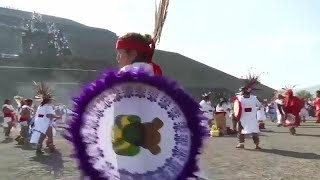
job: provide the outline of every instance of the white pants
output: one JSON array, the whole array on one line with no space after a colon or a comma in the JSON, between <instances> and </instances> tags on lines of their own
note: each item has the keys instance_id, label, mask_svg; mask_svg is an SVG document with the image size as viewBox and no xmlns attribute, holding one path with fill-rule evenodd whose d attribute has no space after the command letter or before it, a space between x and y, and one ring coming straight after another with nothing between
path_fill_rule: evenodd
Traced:
<instances>
[{"instance_id":1,"label":"white pants","mask_svg":"<svg viewBox=\"0 0 320 180\"><path fill-rule=\"evenodd\" d=\"M31 137L30 142L30 143L35 144L37 144L39 141L41 134L46 134L48 129L52 124L52 122L48 119L44 119L40 118L42 119L36 119L35 122Z\"/></svg>"},{"instance_id":2,"label":"white pants","mask_svg":"<svg viewBox=\"0 0 320 180\"><path fill-rule=\"evenodd\" d=\"M283 122L283 115L279 114L277 116L277 124L282 124Z\"/></svg>"},{"instance_id":3,"label":"white pants","mask_svg":"<svg viewBox=\"0 0 320 180\"><path fill-rule=\"evenodd\" d=\"M12 119L11 117L4 117L3 127L8 127L8 123L13 120Z\"/></svg>"}]
</instances>

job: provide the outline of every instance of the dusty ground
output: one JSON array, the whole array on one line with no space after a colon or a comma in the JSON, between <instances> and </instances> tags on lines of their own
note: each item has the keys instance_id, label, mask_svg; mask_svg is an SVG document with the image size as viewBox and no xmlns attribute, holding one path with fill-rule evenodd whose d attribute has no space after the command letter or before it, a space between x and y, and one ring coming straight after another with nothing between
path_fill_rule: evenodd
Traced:
<instances>
[{"instance_id":1,"label":"dusty ground","mask_svg":"<svg viewBox=\"0 0 320 180\"><path fill-rule=\"evenodd\" d=\"M309 180L320 180L320 125L317 125L313 122L307 122L297 130L298 136L290 136L287 128L277 128L273 123L268 123L267 128L267 132L263 132L261 138L261 145L264 149L260 151L253 150L253 144L251 139L247 139L246 144L246 150L236 150L237 139L234 137L225 137L211 138L203 156L204 163L207 167L205 170L210 180ZM24 147L17 146L15 142L7 142L3 141L0 145L0 180L25 180L74 179L78 179L79 173L73 160L69 157L71 152L69 145L59 136L56 141L59 152L52 154L47 153L41 158L37 158L34 151ZM3 135L1 132L0 139L4 139Z\"/></svg>"}]
</instances>

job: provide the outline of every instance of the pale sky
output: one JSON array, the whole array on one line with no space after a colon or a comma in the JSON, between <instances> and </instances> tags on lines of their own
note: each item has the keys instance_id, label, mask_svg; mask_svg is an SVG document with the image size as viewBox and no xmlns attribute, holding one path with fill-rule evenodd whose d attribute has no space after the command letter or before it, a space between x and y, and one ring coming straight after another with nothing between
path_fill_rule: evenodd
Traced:
<instances>
[{"instance_id":1,"label":"pale sky","mask_svg":"<svg viewBox=\"0 0 320 180\"><path fill-rule=\"evenodd\" d=\"M254 73L269 72L262 76L262 83L277 89L289 85L298 84L297 88L306 87L320 84L317 73L320 66L318 58L320 54L320 0L171 0L167 21L164 28L160 45L156 48L182 54L215 68L238 77L247 75L247 70L252 67ZM128 32L153 33L155 0L30 0L0 0L0 6L8 6L15 7L21 10L36 11L45 14L53 15L74 20L86 25L110 30L120 35Z\"/></svg>"}]
</instances>

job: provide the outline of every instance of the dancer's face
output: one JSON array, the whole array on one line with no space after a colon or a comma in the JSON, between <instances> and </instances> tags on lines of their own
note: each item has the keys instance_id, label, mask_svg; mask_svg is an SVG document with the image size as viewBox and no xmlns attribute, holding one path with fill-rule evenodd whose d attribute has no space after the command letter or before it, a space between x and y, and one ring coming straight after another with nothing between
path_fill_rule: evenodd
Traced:
<instances>
[{"instance_id":1,"label":"dancer's face","mask_svg":"<svg viewBox=\"0 0 320 180\"><path fill-rule=\"evenodd\" d=\"M137 52L134 50L130 50L118 49L117 52L117 60L120 68L124 67L124 66L132 64L135 59L137 56Z\"/></svg>"}]
</instances>

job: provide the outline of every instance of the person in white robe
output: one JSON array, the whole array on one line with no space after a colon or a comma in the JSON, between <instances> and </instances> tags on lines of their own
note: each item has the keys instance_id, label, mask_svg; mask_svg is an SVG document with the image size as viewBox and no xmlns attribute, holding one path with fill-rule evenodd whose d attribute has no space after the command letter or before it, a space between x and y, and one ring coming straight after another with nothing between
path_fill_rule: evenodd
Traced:
<instances>
[{"instance_id":1,"label":"person in white robe","mask_svg":"<svg viewBox=\"0 0 320 180\"><path fill-rule=\"evenodd\" d=\"M306 109L308 109L308 105L306 101L305 100L305 104L304 107L301 109L300 114L301 119L302 117L303 122L306 122L306 120L309 116L308 110Z\"/></svg>"},{"instance_id":2,"label":"person in white robe","mask_svg":"<svg viewBox=\"0 0 320 180\"><path fill-rule=\"evenodd\" d=\"M37 99L41 101L41 103L36 112L33 130L30 141L31 144L37 144L37 148L36 153L39 154L43 154L42 147L43 141L45 140L48 130L52 123L52 121L58 118L55 114L52 103L53 97L51 90L43 83L35 83L37 89L37 93L36 98Z\"/></svg>"},{"instance_id":3,"label":"person in white robe","mask_svg":"<svg viewBox=\"0 0 320 180\"><path fill-rule=\"evenodd\" d=\"M212 122L214 118L214 111L215 111L214 107L212 107L210 99L211 92L207 92L209 93L206 93L202 95L202 99L199 104L200 104L201 110L203 111L203 115L207 118L207 120L202 122L204 126L208 128L209 130L212 123Z\"/></svg>"},{"instance_id":4,"label":"person in white robe","mask_svg":"<svg viewBox=\"0 0 320 180\"><path fill-rule=\"evenodd\" d=\"M249 74L249 75L245 81L246 85L244 87L240 88L240 95L237 96L235 100L239 102L241 105L240 112L241 110L241 115L239 118L238 125L237 123L238 129L238 136L239 144L235 147L239 149L243 149L246 147L244 146L245 140L245 135L252 135L252 138L255 145L255 149L261 149L259 145L259 132L260 134L259 124L257 118L257 108L259 108L262 106L261 102L262 102L257 96L251 95L252 90L255 90L254 86L260 83L259 81L259 77L254 75Z\"/></svg>"},{"instance_id":5,"label":"person in white robe","mask_svg":"<svg viewBox=\"0 0 320 180\"><path fill-rule=\"evenodd\" d=\"M278 127L282 126L284 123L285 112L284 109L284 96L280 94L278 94L277 99L275 101L275 106L277 118L277 121Z\"/></svg>"},{"instance_id":6,"label":"person in white robe","mask_svg":"<svg viewBox=\"0 0 320 180\"><path fill-rule=\"evenodd\" d=\"M257 119L259 123L259 129L265 129L265 125L264 121L267 119L266 115L266 111L265 104L263 104L259 107L257 107Z\"/></svg>"},{"instance_id":7,"label":"person in white robe","mask_svg":"<svg viewBox=\"0 0 320 180\"><path fill-rule=\"evenodd\" d=\"M217 128L219 128L221 129L223 134L232 134L227 132L231 132L230 131L230 128L232 124L232 120L230 115L231 111L231 104L224 98L220 98L220 102L217 104L215 114L215 118ZM229 128L229 131L228 130Z\"/></svg>"}]
</instances>

